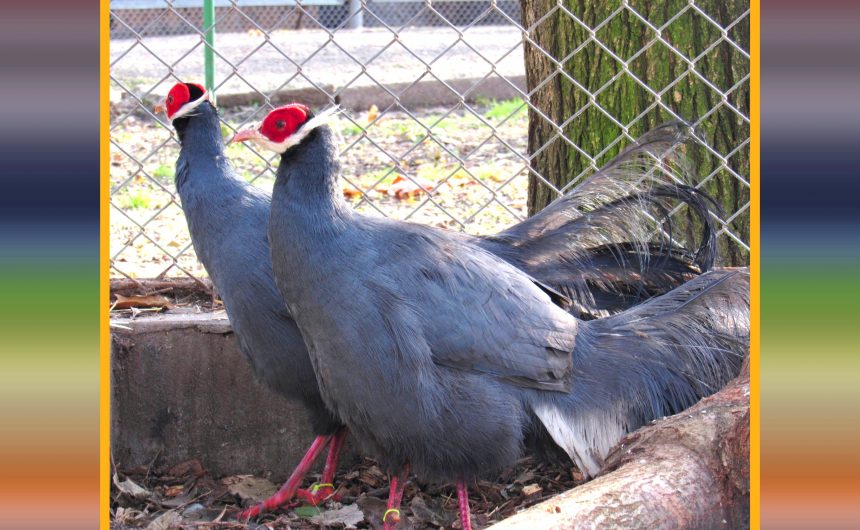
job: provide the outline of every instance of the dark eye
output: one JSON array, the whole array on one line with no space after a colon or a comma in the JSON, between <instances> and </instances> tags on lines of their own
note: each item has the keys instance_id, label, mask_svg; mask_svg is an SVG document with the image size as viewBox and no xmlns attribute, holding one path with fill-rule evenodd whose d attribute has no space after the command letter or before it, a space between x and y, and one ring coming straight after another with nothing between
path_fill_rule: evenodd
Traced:
<instances>
[{"instance_id":1,"label":"dark eye","mask_svg":"<svg viewBox=\"0 0 860 530\"><path fill-rule=\"evenodd\" d=\"M167 102L170 104L172 104L174 100L174 96L173 95L169 95L167 99Z\"/></svg>"},{"instance_id":2,"label":"dark eye","mask_svg":"<svg viewBox=\"0 0 860 530\"><path fill-rule=\"evenodd\" d=\"M284 120L277 120L275 125L278 129L282 129L285 128L286 124Z\"/></svg>"}]
</instances>

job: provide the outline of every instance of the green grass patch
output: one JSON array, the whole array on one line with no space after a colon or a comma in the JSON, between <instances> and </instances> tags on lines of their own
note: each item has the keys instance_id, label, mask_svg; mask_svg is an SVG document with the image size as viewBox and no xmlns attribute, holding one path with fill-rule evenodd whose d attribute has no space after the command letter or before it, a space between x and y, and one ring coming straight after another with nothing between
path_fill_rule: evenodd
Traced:
<instances>
[{"instance_id":1,"label":"green grass patch","mask_svg":"<svg viewBox=\"0 0 860 530\"><path fill-rule=\"evenodd\" d=\"M363 129L358 125L349 121L345 121L341 126L341 134L346 137L349 136L357 136L363 133Z\"/></svg>"},{"instance_id":2,"label":"green grass patch","mask_svg":"<svg viewBox=\"0 0 860 530\"><path fill-rule=\"evenodd\" d=\"M365 188L375 184L384 187L392 184L399 174L397 171L389 168L384 168L367 172L358 177L355 181L360 187Z\"/></svg>"},{"instance_id":3,"label":"green grass patch","mask_svg":"<svg viewBox=\"0 0 860 530\"><path fill-rule=\"evenodd\" d=\"M127 193L120 201L123 207L127 209L150 209L152 203L152 199L149 194L144 191L140 191L132 193Z\"/></svg>"},{"instance_id":4,"label":"green grass patch","mask_svg":"<svg viewBox=\"0 0 860 530\"><path fill-rule=\"evenodd\" d=\"M462 125L465 117L460 117L449 115L443 119L441 115L430 115L424 121L424 123L433 130L441 129L442 130L457 128Z\"/></svg>"},{"instance_id":5,"label":"green grass patch","mask_svg":"<svg viewBox=\"0 0 860 530\"><path fill-rule=\"evenodd\" d=\"M494 164L487 164L475 168L471 171L474 176L480 180L485 181L490 181L496 183L500 183L510 178L510 171L507 171Z\"/></svg>"},{"instance_id":6,"label":"green grass patch","mask_svg":"<svg viewBox=\"0 0 860 530\"><path fill-rule=\"evenodd\" d=\"M498 101L479 97L476 102L482 106L486 106L487 110L483 113L485 117L496 121L501 121L509 117L516 118L524 117L527 108L521 98L515 98L508 100Z\"/></svg>"},{"instance_id":7,"label":"green grass patch","mask_svg":"<svg viewBox=\"0 0 860 530\"><path fill-rule=\"evenodd\" d=\"M160 164L152 173L153 176L160 179L168 179L174 177L174 167L170 165L166 164Z\"/></svg>"},{"instance_id":8,"label":"green grass patch","mask_svg":"<svg viewBox=\"0 0 860 530\"><path fill-rule=\"evenodd\" d=\"M411 142L416 142L426 136L426 130L420 124L415 122L410 118L400 120L388 120L380 124L379 134L387 136L397 136Z\"/></svg>"},{"instance_id":9,"label":"green grass patch","mask_svg":"<svg viewBox=\"0 0 860 530\"><path fill-rule=\"evenodd\" d=\"M456 165L445 165L425 164L417 168L417 176L430 182L437 183L450 176L455 171Z\"/></svg>"}]
</instances>

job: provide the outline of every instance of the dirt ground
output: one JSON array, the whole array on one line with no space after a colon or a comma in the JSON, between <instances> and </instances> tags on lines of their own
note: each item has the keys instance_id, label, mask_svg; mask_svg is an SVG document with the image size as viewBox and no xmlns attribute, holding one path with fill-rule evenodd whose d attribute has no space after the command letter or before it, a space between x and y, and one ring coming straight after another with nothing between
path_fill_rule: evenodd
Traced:
<instances>
[{"instance_id":1,"label":"dirt ground","mask_svg":"<svg viewBox=\"0 0 860 530\"><path fill-rule=\"evenodd\" d=\"M330 500L318 507L303 505L260 516L256 521L244 522L237 520L240 510L265 498L280 486L264 478L245 475L219 478L210 476L196 459L164 469L139 468L115 473L111 489L111 528L161 530L170 528L261 529L380 528L388 493L388 476L371 460L365 459L350 469L342 469L334 482L339 500ZM526 458L494 480L470 484L470 506L474 528L483 528L582 482L582 476L573 468ZM453 484L425 483L413 477L407 484L403 499L399 529L459 528L456 492ZM307 486L320 479L319 474L310 474L303 486Z\"/></svg>"}]
</instances>

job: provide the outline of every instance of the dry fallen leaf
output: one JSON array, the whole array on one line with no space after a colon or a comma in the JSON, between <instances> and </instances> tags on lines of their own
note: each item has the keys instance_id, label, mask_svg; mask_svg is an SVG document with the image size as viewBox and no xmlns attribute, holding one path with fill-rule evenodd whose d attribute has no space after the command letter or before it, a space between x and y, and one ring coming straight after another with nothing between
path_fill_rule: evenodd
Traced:
<instances>
[{"instance_id":1,"label":"dry fallen leaf","mask_svg":"<svg viewBox=\"0 0 860 530\"><path fill-rule=\"evenodd\" d=\"M468 174L462 171L458 171L448 179L448 183L453 186L467 186L477 184L473 178Z\"/></svg>"},{"instance_id":2,"label":"dry fallen leaf","mask_svg":"<svg viewBox=\"0 0 860 530\"><path fill-rule=\"evenodd\" d=\"M236 495L244 500L250 500L254 502L260 502L272 496L277 490L277 486L268 480L250 475L237 475L222 479L222 483L226 485L228 490L231 494Z\"/></svg>"},{"instance_id":3,"label":"dry fallen leaf","mask_svg":"<svg viewBox=\"0 0 860 530\"><path fill-rule=\"evenodd\" d=\"M118 523L125 524L133 522L138 519L142 516L141 512L132 508L127 508L120 506L116 509L114 520Z\"/></svg>"},{"instance_id":4,"label":"dry fallen leaf","mask_svg":"<svg viewBox=\"0 0 860 530\"><path fill-rule=\"evenodd\" d=\"M349 199L361 197L362 193L359 189L355 187L350 184L344 184L342 191L345 198Z\"/></svg>"},{"instance_id":5,"label":"dry fallen leaf","mask_svg":"<svg viewBox=\"0 0 860 530\"><path fill-rule=\"evenodd\" d=\"M146 526L145 530L171 530L178 527L182 519L180 515L173 510L169 510L151 522Z\"/></svg>"},{"instance_id":6,"label":"dry fallen leaf","mask_svg":"<svg viewBox=\"0 0 860 530\"><path fill-rule=\"evenodd\" d=\"M122 493L135 498L147 498L151 496L151 492L140 486L130 479L119 481L117 473L113 473L113 481L115 485Z\"/></svg>"},{"instance_id":7,"label":"dry fallen leaf","mask_svg":"<svg viewBox=\"0 0 860 530\"><path fill-rule=\"evenodd\" d=\"M155 307L163 309L169 309L173 307L171 303L166 297L159 295L135 296L125 296L115 293L116 301L113 306L114 309L147 308Z\"/></svg>"},{"instance_id":8,"label":"dry fallen leaf","mask_svg":"<svg viewBox=\"0 0 860 530\"><path fill-rule=\"evenodd\" d=\"M204 468L198 459L190 459L174 465L167 471L167 475L174 477L184 477L187 475L192 475L196 477L202 476L205 472Z\"/></svg>"},{"instance_id":9,"label":"dry fallen leaf","mask_svg":"<svg viewBox=\"0 0 860 530\"><path fill-rule=\"evenodd\" d=\"M401 174L395 173L393 179L389 182L383 181L378 184L374 189L377 193L384 195L388 195L390 187L393 184L400 182L405 179Z\"/></svg>"},{"instance_id":10,"label":"dry fallen leaf","mask_svg":"<svg viewBox=\"0 0 860 530\"><path fill-rule=\"evenodd\" d=\"M429 507L424 499L420 495L416 495L412 500L410 504L414 519L418 522L427 524L427 523L440 527L444 527L450 524L452 517L445 509L435 503L433 508Z\"/></svg>"},{"instance_id":11,"label":"dry fallen leaf","mask_svg":"<svg viewBox=\"0 0 860 530\"><path fill-rule=\"evenodd\" d=\"M376 120L379 115L379 110L377 106L378 105L372 104L368 111L367 119L367 123L369 124Z\"/></svg>"},{"instance_id":12,"label":"dry fallen leaf","mask_svg":"<svg viewBox=\"0 0 860 530\"><path fill-rule=\"evenodd\" d=\"M372 487L376 487L380 484L386 481L386 476L378 466L374 465L362 471L359 476L359 481L360 481Z\"/></svg>"},{"instance_id":13,"label":"dry fallen leaf","mask_svg":"<svg viewBox=\"0 0 860 530\"><path fill-rule=\"evenodd\" d=\"M537 484L530 484L523 487L522 492L525 496L530 496L541 492L543 488Z\"/></svg>"},{"instance_id":14,"label":"dry fallen leaf","mask_svg":"<svg viewBox=\"0 0 860 530\"><path fill-rule=\"evenodd\" d=\"M363 494L356 499L356 504L361 510L365 518L372 528L380 528L382 525L382 517L387 509L387 505L386 501L378 498Z\"/></svg>"},{"instance_id":15,"label":"dry fallen leaf","mask_svg":"<svg viewBox=\"0 0 860 530\"><path fill-rule=\"evenodd\" d=\"M415 198L421 194L426 192L423 190L433 191L435 186L431 183L423 179L416 178L411 180L399 175L392 181L391 185L387 190L387 195L394 197L401 200Z\"/></svg>"},{"instance_id":16,"label":"dry fallen leaf","mask_svg":"<svg viewBox=\"0 0 860 530\"><path fill-rule=\"evenodd\" d=\"M356 528L356 525L364 520L364 513L354 504L350 504L337 509L324 511L318 515L313 516L309 520L313 523L325 528L333 526L343 526L346 528Z\"/></svg>"},{"instance_id":17,"label":"dry fallen leaf","mask_svg":"<svg viewBox=\"0 0 860 530\"><path fill-rule=\"evenodd\" d=\"M166 488L164 492L164 496L169 497L175 497L183 493L184 489L184 485L174 485Z\"/></svg>"}]
</instances>

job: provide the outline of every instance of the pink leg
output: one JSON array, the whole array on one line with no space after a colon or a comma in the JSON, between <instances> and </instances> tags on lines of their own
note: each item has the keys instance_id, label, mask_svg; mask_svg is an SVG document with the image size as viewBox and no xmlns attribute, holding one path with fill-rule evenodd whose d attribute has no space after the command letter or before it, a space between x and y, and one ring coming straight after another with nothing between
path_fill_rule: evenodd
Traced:
<instances>
[{"instance_id":1,"label":"pink leg","mask_svg":"<svg viewBox=\"0 0 860 530\"><path fill-rule=\"evenodd\" d=\"M341 427L333 436L329 452L327 456L322 479L323 483L332 483L336 474L340 456L344 441L348 433L348 429L345 427Z\"/></svg>"},{"instance_id":2,"label":"pink leg","mask_svg":"<svg viewBox=\"0 0 860 530\"><path fill-rule=\"evenodd\" d=\"M322 477L321 483L309 491L305 490L298 490L296 496L302 499L308 503L315 506L331 498L338 501L338 496L333 494L335 490L333 483L336 474L340 456L344 441L348 433L347 427L342 427L331 437L331 441Z\"/></svg>"},{"instance_id":3,"label":"pink leg","mask_svg":"<svg viewBox=\"0 0 860 530\"><path fill-rule=\"evenodd\" d=\"M468 494L468 490L465 481L461 479L462 480L457 481L456 487L458 500L461 530L471 530L471 522L469 501Z\"/></svg>"},{"instance_id":4,"label":"pink leg","mask_svg":"<svg viewBox=\"0 0 860 530\"><path fill-rule=\"evenodd\" d=\"M246 520L277 508L291 500L295 495L299 485L315 461L333 436L327 435L325 436L318 436L313 442L307 452L291 475L281 488L271 497L261 503L246 510L240 514L240 519Z\"/></svg>"},{"instance_id":5,"label":"pink leg","mask_svg":"<svg viewBox=\"0 0 860 530\"><path fill-rule=\"evenodd\" d=\"M403 493L408 477L410 465L405 463L398 474L390 479L390 491L387 505L387 509L383 517L383 530L394 530L400 520L400 513L399 508L401 504Z\"/></svg>"}]
</instances>

